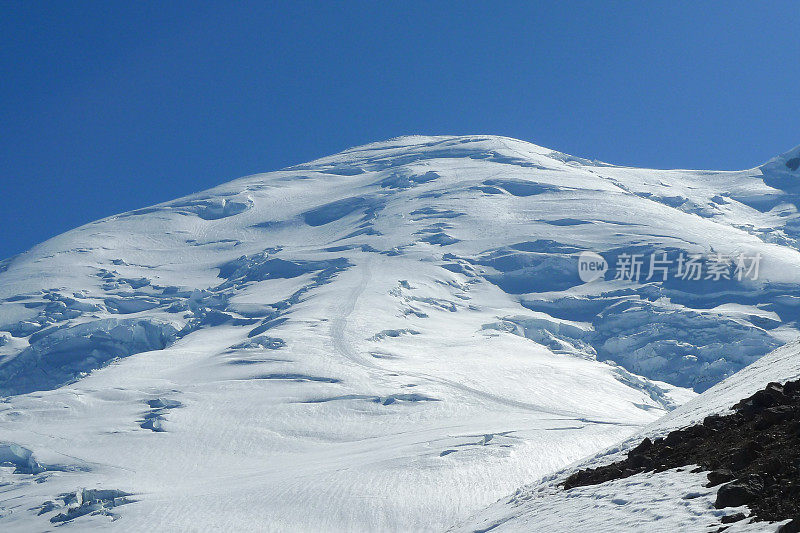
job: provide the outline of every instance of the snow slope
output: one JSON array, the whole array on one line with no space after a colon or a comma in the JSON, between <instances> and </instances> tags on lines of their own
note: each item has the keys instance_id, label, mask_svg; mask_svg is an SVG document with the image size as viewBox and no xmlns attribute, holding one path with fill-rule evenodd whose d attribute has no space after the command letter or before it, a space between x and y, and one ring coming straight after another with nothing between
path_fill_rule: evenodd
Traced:
<instances>
[{"instance_id":1,"label":"snow slope","mask_svg":"<svg viewBox=\"0 0 800 533\"><path fill-rule=\"evenodd\" d=\"M584 160L507 137L405 137L360 147L281 171L246 177L188 197L104 219L66 233L0 264L0 462L0 523L5 531L47 530L55 523L74 529L246 530L433 530L444 530L520 486L616 443L784 343L796 338L800 292L797 239L799 224L791 163L797 149L759 168L738 172L633 169ZM603 253L611 262L621 254L662 250L695 253L759 253L762 257L759 280L636 282L609 279L582 284L577 274L577 254L585 249Z\"/></svg>"},{"instance_id":2,"label":"snow slope","mask_svg":"<svg viewBox=\"0 0 800 533\"><path fill-rule=\"evenodd\" d=\"M513 495L494 504L455 529L459 531L491 531L495 532L550 531L643 532L660 531L664 532L714 530L720 526L720 518L740 512L749 515L747 507L716 509L714 505L720 485L707 489L707 472L692 473L690 468L670 470L658 473L651 472L597 485L564 490L558 485L575 470L616 462L646 437L654 438L666 436L670 431L701 423L709 415L732 413L731 406L773 382L783 383L800 379L800 343L794 342L780 348L639 431L620 443L544 478L537 483L518 489ZM758 531L776 531L779 524L744 521L729 525L729 532Z\"/></svg>"}]
</instances>

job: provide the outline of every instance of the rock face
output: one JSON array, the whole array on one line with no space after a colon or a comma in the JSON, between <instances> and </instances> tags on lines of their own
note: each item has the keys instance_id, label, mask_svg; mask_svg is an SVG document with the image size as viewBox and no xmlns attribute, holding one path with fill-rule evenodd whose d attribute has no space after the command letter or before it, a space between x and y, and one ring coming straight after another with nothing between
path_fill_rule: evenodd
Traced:
<instances>
[{"instance_id":1,"label":"rock face","mask_svg":"<svg viewBox=\"0 0 800 533\"><path fill-rule=\"evenodd\" d=\"M683 466L700 465L698 471L708 470L709 487L720 485L715 504L718 509L747 505L757 520L778 521L800 517L800 380L783 384L773 383L733 406L735 414L708 416L701 424L670 432L666 437L655 440L645 439L629 452L625 460L594 469L581 470L571 475L564 483L565 489L589 485L594 485L648 471L662 471ZM781 531L799 531L796 519L783 527Z\"/></svg>"}]
</instances>

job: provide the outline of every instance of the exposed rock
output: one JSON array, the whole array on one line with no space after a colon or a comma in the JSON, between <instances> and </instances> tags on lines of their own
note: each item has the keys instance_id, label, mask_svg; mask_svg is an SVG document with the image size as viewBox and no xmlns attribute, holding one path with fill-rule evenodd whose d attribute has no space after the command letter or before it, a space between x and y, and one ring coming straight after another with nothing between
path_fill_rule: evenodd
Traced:
<instances>
[{"instance_id":1,"label":"exposed rock","mask_svg":"<svg viewBox=\"0 0 800 533\"><path fill-rule=\"evenodd\" d=\"M715 504L716 508L736 507L745 505L756 499L764 488L764 483L758 476L750 475L746 479L734 481L720 487L717 496Z\"/></svg>"},{"instance_id":2,"label":"exposed rock","mask_svg":"<svg viewBox=\"0 0 800 533\"><path fill-rule=\"evenodd\" d=\"M732 515L728 515L721 518L721 522L724 524L728 524L738 522L747 518L744 513L737 513Z\"/></svg>"},{"instance_id":3,"label":"exposed rock","mask_svg":"<svg viewBox=\"0 0 800 533\"><path fill-rule=\"evenodd\" d=\"M708 473L707 478L708 476L709 482L708 487L712 487L725 483L734 479L733 473L728 469L721 469L717 470L714 470Z\"/></svg>"},{"instance_id":4,"label":"exposed rock","mask_svg":"<svg viewBox=\"0 0 800 533\"><path fill-rule=\"evenodd\" d=\"M699 464L697 471L708 470L708 487L719 486L715 505L718 509L746 505L750 508L754 519L774 522L794 519L781 528L782 532L800 532L800 451L800 380L783 384L773 383L733 406L735 413L728 415L712 415L705 418L701 424L673 431L664 437L653 440L647 438L629 452L627 458L619 462L592 469L581 470L568 477L564 483L564 489L597 484L649 471L659 471ZM725 517L723 523L731 523L746 518L738 514Z\"/></svg>"}]
</instances>

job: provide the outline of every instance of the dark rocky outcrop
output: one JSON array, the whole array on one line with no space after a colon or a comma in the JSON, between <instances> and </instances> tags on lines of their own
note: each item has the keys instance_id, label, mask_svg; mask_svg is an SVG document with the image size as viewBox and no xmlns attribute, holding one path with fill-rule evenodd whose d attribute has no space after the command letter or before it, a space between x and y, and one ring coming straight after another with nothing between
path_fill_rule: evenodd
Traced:
<instances>
[{"instance_id":1,"label":"dark rocky outcrop","mask_svg":"<svg viewBox=\"0 0 800 533\"><path fill-rule=\"evenodd\" d=\"M699 465L697 471L708 471L708 487L719 486L715 507L720 508L748 505L753 519L772 522L794 519L781 528L780 532L800 532L800 380L783 384L773 383L733 406L734 413L727 415L714 415L706 417L703 423L673 431L664 437L653 440L646 438L628 453L624 460L597 468L577 471L567 478L563 485L565 489L597 484L650 471L658 472L691 465ZM726 517L724 523L745 519L744 515L737 514Z\"/></svg>"}]
</instances>

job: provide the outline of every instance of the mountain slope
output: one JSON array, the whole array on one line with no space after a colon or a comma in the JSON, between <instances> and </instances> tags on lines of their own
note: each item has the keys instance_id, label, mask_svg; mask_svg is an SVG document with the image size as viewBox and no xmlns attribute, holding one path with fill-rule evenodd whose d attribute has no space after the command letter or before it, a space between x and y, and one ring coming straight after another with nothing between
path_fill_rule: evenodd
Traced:
<instances>
[{"instance_id":1,"label":"mountain slope","mask_svg":"<svg viewBox=\"0 0 800 533\"><path fill-rule=\"evenodd\" d=\"M800 376L800 344L794 342L773 352L618 444L543 479L539 482L519 489L511 496L489 507L458 528L464 531L529 531L534 529L552 531L573 531L577 528L592 531L666 532L712 530L724 526L729 532L760 531L776 531L779 526L761 521L737 521L725 527L721 518L739 513L750 515L746 507L717 509L715 505L720 483L708 488L708 470L695 471L692 467L672 469L656 473L651 471L595 485L566 490L561 486L567 477L577 471L619 461L645 438L664 438L672 431L702 423L707 416L730 414L734 405L770 384L797 380ZM764 435L752 435L758 441Z\"/></svg>"},{"instance_id":2,"label":"mountain slope","mask_svg":"<svg viewBox=\"0 0 800 533\"><path fill-rule=\"evenodd\" d=\"M0 264L0 390L5 489L0 519L7 530L43 529L66 521L65 527L141 529L156 523L167 529L217 528L240 531L258 522L265 529L430 530L446 528L520 486L623 439L733 373L796 336L799 290L793 152L750 171L728 172L632 169L581 159L513 139L485 137L406 137L359 147L303 165L244 178L178 200L104 219L63 234ZM676 253L761 254L759 279L635 281L606 278L584 284L578 276L576 255L584 250L602 253L612 266L623 254Z\"/></svg>"}]
</instances>

